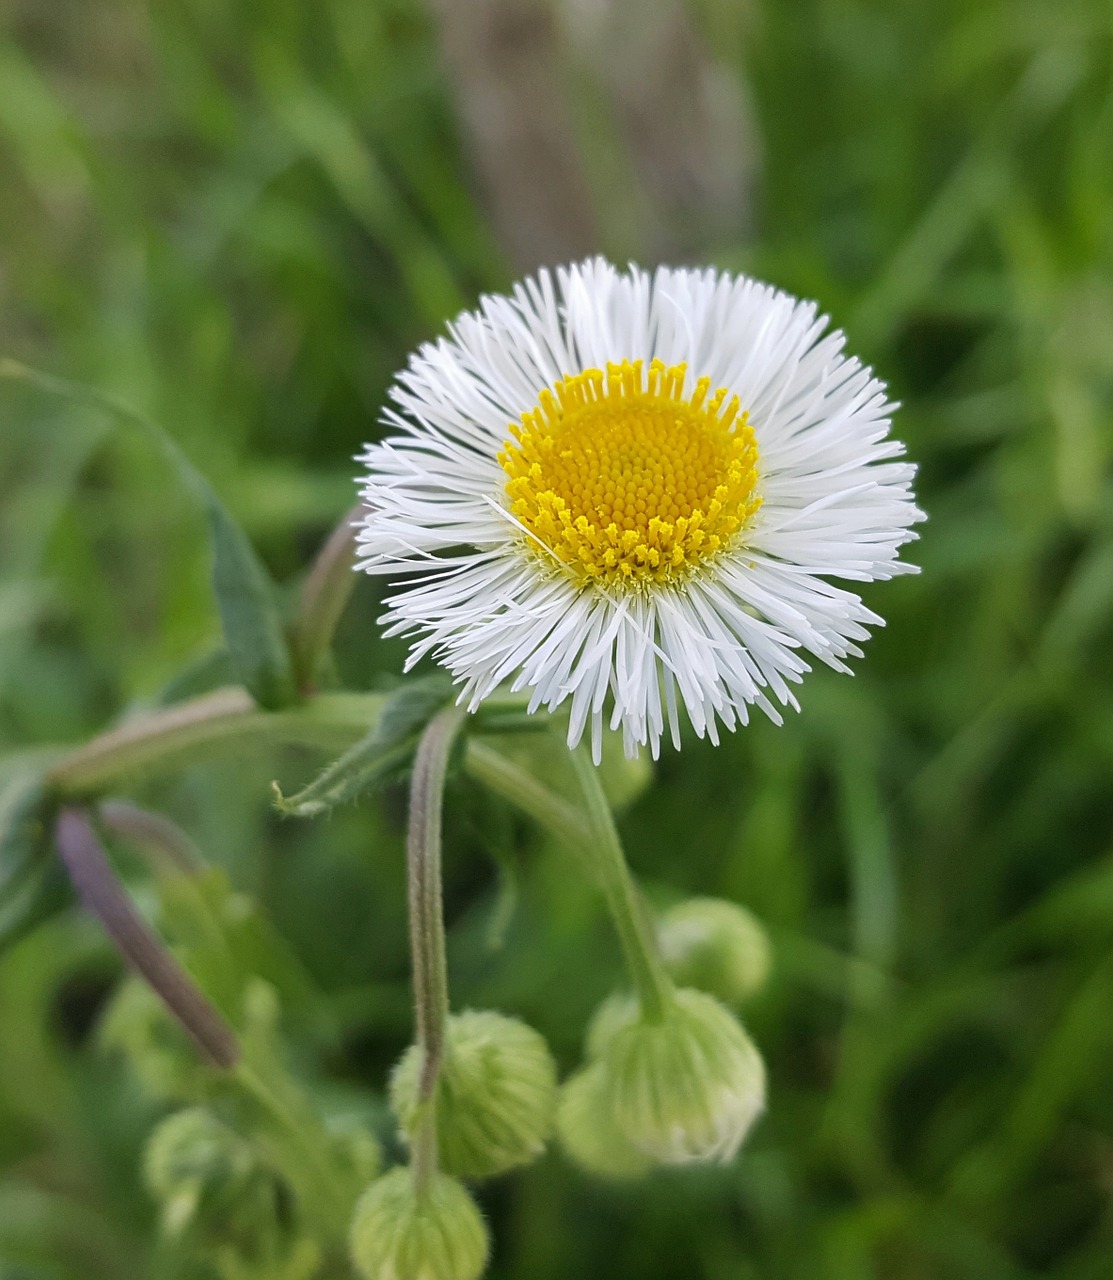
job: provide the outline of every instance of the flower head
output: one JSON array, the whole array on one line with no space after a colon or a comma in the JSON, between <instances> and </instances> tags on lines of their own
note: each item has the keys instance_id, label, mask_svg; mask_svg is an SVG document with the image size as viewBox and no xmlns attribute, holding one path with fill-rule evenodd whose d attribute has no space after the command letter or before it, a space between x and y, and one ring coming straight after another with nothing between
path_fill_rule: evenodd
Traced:
<instances>
[{"instance_id":1,"label":"flower head","mask_svg":"<svg viewBox=\"0 0 1113 1280\"><path fill-rule=\"evenodd\" d=\"M809 669L808 654L841 671L880 618L834 580L871 581L911 570L896 557L921 515L910 492L914 469L888 434L891 406L869 370L842 354L843 338L808 304L750 279L703 270L620 271L597 259L550 274L544 271L456 319L447 338L420 348L395 384L387 439L366 449L359 568L399 582L387 605L388 633L412 637L411 665L430 652L462 685L462 698L472 709L504 680L531 692L531 709L570 704L569 743L576 744L589 724L597 760L605 717L622 732L628 755L647 743L655 755L666 728L678 745L680 705L700 736L747 721L751 704L780 721L778 706L798 706L791 687Z\"/></svg>"}]
</instances>

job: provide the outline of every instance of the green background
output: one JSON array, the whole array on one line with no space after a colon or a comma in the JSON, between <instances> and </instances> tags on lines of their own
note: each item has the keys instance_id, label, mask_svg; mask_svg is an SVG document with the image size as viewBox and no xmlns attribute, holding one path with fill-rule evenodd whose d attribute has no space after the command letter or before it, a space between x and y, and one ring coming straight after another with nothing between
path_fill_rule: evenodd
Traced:
<instances>
[{"instance_id":1,"label":"green background","mask_svg":"<svg viewBox=\"0 0 1113 1280\"><path fill-rule=\"evenodd\" d=\"M1113 1264L1113 19L1106 0L703 1L688 8L700 41L746 90L761 154L748 216L683 245L683 256L758 275L820 303L903 403L894 427L921 468L917 496L931 518L909 553L923 573L865 591L886 622L851 679L819 671L805 680L800 716L663 754L654 784L622 818L630 859L659 902L697 891L742 900L768 923L778 961L770 987L745 1013L770 1069L769 1112L732 1168L669 1173L620 1189L589 1181L556 1154L481 1191L496 1241L491 1276L740 1280L1109 1280ZM277 578L292 587L353 496L351 456L373 436L388 382L412 346L517 272L491 220L429 11L408 0L2 0L0 11L0 354L116 392L166 426L241 520ZM203 517L161 456L89 407L0 383L0 748L79 741L139 706L219 641ZM96 1021L120 969L92 924L69 912L0 958L0 1278L168 1277L153 1259L155 1216L135 1169L158 1107L97 1043ZM307 826L276 818L267 784L299 785L321 761L294 752L198 767L131 792L174 816L278 925L339 1032L318 1065L337 1088L377 1092L409 1035L400 790ZM537 1024L570 1070L589 1011L620 979L617 950L595 899L538 835L456 781L449 790L448 902L454 1002L500 1006ZM622 141L572 51L558 46L600 246L618 261L655 255L620 198ZM378 638L376 585L362 581L340 628L336 663L346 685L369 689L400 670L403 649ZM490 926L502 898L490 844L517 868L517 907L500 941Z\"/></svg>"}]
</instances>

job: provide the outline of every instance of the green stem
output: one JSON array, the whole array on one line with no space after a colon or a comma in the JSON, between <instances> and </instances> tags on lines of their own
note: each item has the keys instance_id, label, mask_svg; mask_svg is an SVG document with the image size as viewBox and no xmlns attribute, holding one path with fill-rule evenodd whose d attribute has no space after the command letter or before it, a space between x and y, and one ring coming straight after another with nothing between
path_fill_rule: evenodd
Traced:
<instances>
[{"instance_id":1,"label":"green stem","mask_svg":"<svg viewBox=\"0 0 1113 1280\"><path fill-rule=\"evenodd\" d=\"M235 1068L236 1078L245 1091L260 1105L271 1123L281 1167L311 1218L322 1224L334 1240L342 1240L346 1232L354 1199L338 1176L327 1146L327 1136L311 1106L291 1080L279 1075L277 1064L254 1064L242 1059Z\"/></svg>"},{"instance_id":2,"label":"green stem","mask_svg":"<svg viewBox=\"0 0 1113 1280\"><path fill-rule=\"evenodd\" d=\"M162 814L151 812L126 802L107 800L98 805L96 813L102 827L121 837L142 853L157 876L162 877L183 875L192 876L203 872L206 864L199 850L187 834Z\"/></svg>"},{"instance_id":3,"label":"green stem","mask_svg":"<svg viewBox=\"0 0 1113 1280\"><path fill-rule=\"evenodd\" d=\"M410 936L413 970L416 1039L422 1055L418 1091L418 1120L413 1142L413 1174L418 1193L424 1193L437 1169L436 1088L444 1050L444 1038L449 1009L443 907L441 859L443 797L449 754L464 719L463 711L451 706L438 713L426 726L417 749L412 775L407 843Z\"/></svg>"},{"instance_id":4,"label":"green stem","mask_svg":"<svg viewBox=\"0 0 1113 1280\"><path fill-rule=\"evenodd\" d=\"M81 797L97 794L133 773L176 766L193 759L211 760L214 747L235 749L252 742L288 743L333 749L350 745L352 741L366 733L381 709L382 695L349 693L318 695L293 708L277 712L261 711L244 689L226 688L131 720L97 737L63 757L46 774L47 785L63 797Z\"/></svg>"},{"instance_id":5,"label":"green stem","mask_svg":"<svg viewBox=\"0 0 1113 1280\"><path fill-rule=\"evenodd\" d=\"M640 1002L642 1016L649 1021L661 1021L672 1002L674 989L663 965L651 919L626 861L610 807L596 769L586 748L582 746L571 752L572 765L585 802L587 820L592 836L591 852Z\"/></svg>"},{"instance_id":6,"label":"green stem","mask_svg":"<svg viewBox=\"0 0 1113 1280\"><path fill-rule=\"evenodd\" d=\"M537 779L535 775L481 741L469 736L463 765L468 774L549 830L560 840L585 851L591 844L591 829L577 809Z\"/></svg>"}]
</instances>

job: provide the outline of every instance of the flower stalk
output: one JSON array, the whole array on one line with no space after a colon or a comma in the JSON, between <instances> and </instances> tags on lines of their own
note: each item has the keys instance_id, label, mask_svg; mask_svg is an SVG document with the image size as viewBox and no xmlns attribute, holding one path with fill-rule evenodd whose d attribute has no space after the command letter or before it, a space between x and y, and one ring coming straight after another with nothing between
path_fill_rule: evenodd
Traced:
<instances>
[{"instance_id":1,"label":"flower stalk","mask_svg":"<svg viewBox=\"0 0 1113 1280\"><path fill-rule=\"evenodd\" d=\"M407 843L409 920L413 975L416 1040L422 1055L417 1094L417 1122L413 1143L413 1177L419 1195L427 1191L437 1171L436 1091L444 1051L445 1031L449 1011L441 860L443 795L450 751L464 719L464 713L453 706L442 710L429 722L419 742L412 775Z\"/></svg>"},{"instance_id":2,"label":"flower stalk","mask_svg":"<svg viewBox=\"0 0 1113 1280\"><path fill-rule=\"evenodd\" d=\"M609 909L618 932L627 964L639 1001L643 1020L655 1023L663 1020L673 1001L674 988L663 964L652 923L639 890L627 864L610 806L588 750L582 745L571 752L571 761L585 804L585 814L591 837L590 850Z\"/></svg>"}]
</instances>

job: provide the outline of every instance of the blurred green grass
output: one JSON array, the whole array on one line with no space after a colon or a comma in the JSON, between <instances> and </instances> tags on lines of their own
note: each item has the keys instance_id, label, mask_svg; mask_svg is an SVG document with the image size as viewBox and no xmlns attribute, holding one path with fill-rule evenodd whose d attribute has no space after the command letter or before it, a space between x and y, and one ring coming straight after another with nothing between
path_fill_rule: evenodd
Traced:
<instances>
[{"instance_id":1,"label":"blurred green grass","mask_svg":"<svg viewBox=\"0 0 1113 1280\"><path fill-rule=\"evenodd\" d=\"M717 892L750 904L775 933L778 974L748 1020L771 1066L770 1113L734 1169L665 1176L620 1192L587 1183L557 1156L485 1193L497 1240L493 1275L801 1280L1108 1280L1113 1241L1113 17L1105 0L818 0L747 7L701 0L691 10L714 49L748 80L764 152L755 232L707 244L705 257L818 299L904 403L896 429L922 467L918 493L931 518L913 552L923 575L869 589L869 602L889 620L851 680L817 672L802 689L803 713L780 729L758 722L717 749L689 741L622 823L633 861L658 895ZM101 0L7 1L0 10L0 352L119 392L168 427L242 519L276 575L292 582L352 497L350 457L374 432L386 385L409 349L478 293L512 278L477 199L427 13L412 0ZM85 411L4 385L0 406L0 747L82 739L157 690L218 640L201 518L157 456ZM33 936L0 963L0 1278L149 1276L153 1218L134 1173L151 1106L92 1049L89 1026L117 969L94 929L70 917ZM314 762L299 756L202 769L144 790L264 904L347 1029L335 1075L375 1089L409 1035L398 798L340 814L323 826L279 826L267 808L269 779L304 780ZM532 1018L571 1065L586 1014L617 978L617 956L592 896L569 884L559 857L514 823L522 897L501 952L484 943L497 887L475 831L494 820L459 786L449 865L454 985L459 1004L493 1002ZM344 618L337 660L346 683L363 687L400 668L400 648L377 637L369 582ZM614 257L637 252L608 221L605 188L596 211Z\"/></svg>"}]
</instances>

